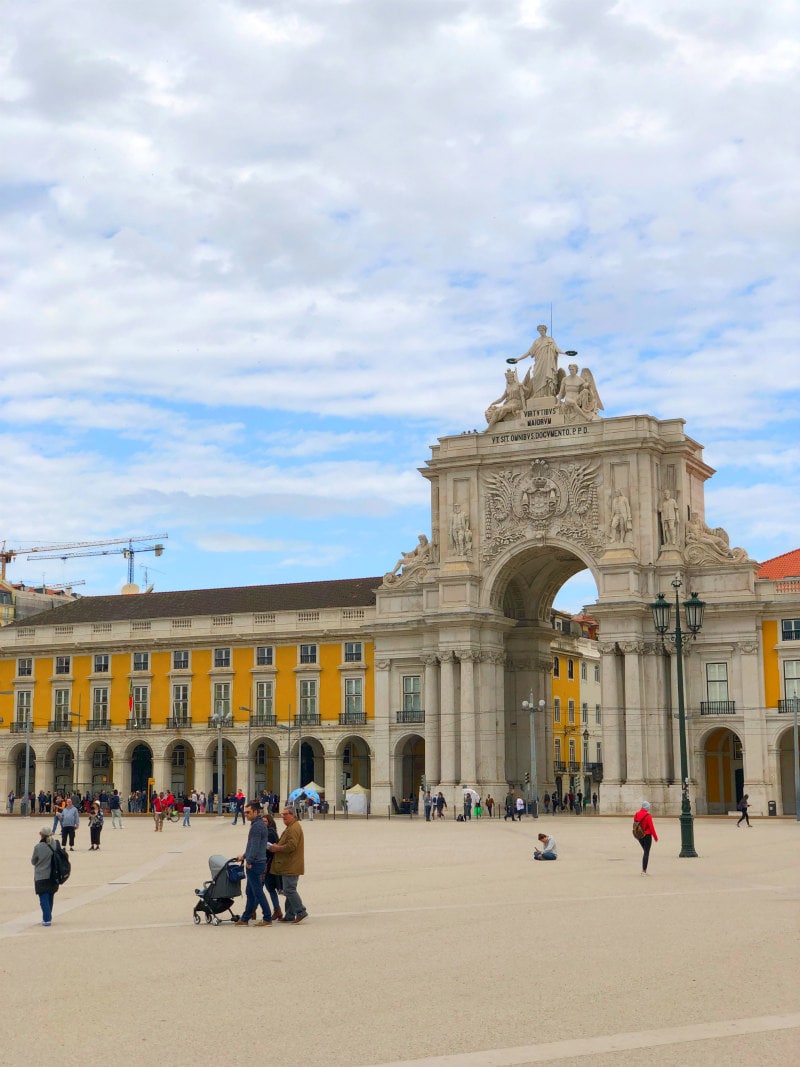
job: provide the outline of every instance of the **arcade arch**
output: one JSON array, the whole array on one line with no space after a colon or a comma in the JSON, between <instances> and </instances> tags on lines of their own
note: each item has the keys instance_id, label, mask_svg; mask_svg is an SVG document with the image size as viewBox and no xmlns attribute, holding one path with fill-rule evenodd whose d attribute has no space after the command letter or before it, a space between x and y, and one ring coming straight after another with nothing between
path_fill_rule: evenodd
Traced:
<instances>
[{"instance_id":1,"label":"arcade arch","mask_svg":"<svg viewBox=\"0 0 800 1067\"><path fill-rule=\"evenodd\" d=\"M780 811L786 815L796 815L796 809L793 726L783 730L779 736L777 748L778 768L778 777L780 796ZM797 759L800 763L800 754Z\"/></svg>"},{"instance_id":2,"label":"arcade arch","mask_svg":"<svg viewBox=\"0 0 800 1067\"><path fill-rule=\"evenodd\" d=\"M705 795L706 814L722 814L735 809L744 792L744 771L742 743L738 734L728 727L719 727L712 730L701 740L705 778L705 790L702 783L698 781L698 801Z\"/></svg>"}]
</instances>

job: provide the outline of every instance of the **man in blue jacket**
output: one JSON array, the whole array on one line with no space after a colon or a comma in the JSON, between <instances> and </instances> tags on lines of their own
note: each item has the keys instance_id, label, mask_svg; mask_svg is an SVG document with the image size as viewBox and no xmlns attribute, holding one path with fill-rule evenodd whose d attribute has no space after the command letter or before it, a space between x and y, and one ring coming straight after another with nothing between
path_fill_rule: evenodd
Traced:
<instances>
[{"instance_id":1,"label":"man in blue jacket","mask_svg":"<svg viewBox=\"0 0 800 1067\"><path fill-rule=\"evenodd\" d=\"M247 926L251 918L255 920L259 906L262 912L262 919L256 922L255 926L270 926L272 911L265 894L263 880L267 863L268 826L261 818L261 804L257 801L249 801L244 808L244 814L250 826L246 847L244 855L238 857L239 862L245 862L246 876L246 906L244 914L236 923L237 926Z\"/></svg>"},{"instance_id":2,"label":"man in blue jacket","mask_svg":"<svg viewBox=\"0 0 800 1067\"><path fill-rule=\"evenodd\" d=\"M70 852L74 850L75 833L80 823L79 813L73 802L71 797L67 797L64 806L61 817L61 839L62 847L66 847L68 839Z\"/></svg>"}]
</instances>

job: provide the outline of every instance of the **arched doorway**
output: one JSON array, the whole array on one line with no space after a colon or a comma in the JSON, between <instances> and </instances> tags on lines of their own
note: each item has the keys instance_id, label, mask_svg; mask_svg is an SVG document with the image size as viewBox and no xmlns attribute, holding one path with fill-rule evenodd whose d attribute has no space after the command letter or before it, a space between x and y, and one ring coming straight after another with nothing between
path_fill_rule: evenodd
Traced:
<instances>
[{"instance_id":1,"label":"arched doorway","mask_svg":"<svg viewBox=\"0 0 800 1067\"><path fill-rule=\"evenodd\" d=\"M146 743L139 743L135 747L131 756L131 791L147 792L148 786L148 780L153 776L153 753Z\"/></svg>"},{"instance_id":2,"label":"arched doorway","mask_svg":"<svg viewBox=\"0 0 800 1067\"><path fill-rule=\"evenodd\" d=\"M168 756L170 763L170 787L175 797L180 798L191 792L195 785L194 776L194 770L195 764L194 751L191 745L184 741L176 741L168 752Z\"/></svg>"},{"instance_id":3,"label":"arched doorway","mask_svg":"<svg viewBox=\"0 0 800 1067\"><path fill-rule=\"evenodd\" d=\"M218 746L215 742L212 751L212 791L216 795L221 788L222 798L236 793L237 788L236 759L236 749L229 740L223 738L222 742L223 760L221 784L219 780L218 769Z\"/></svg>"},{"instance_id":4,"label":"arched doorway","mask_svg":"<svg viewBox=\"0 0 800 1067\"><path fill-rule=\"evenodd\" d=\"M18 752L16 760L16 782L15 791L17 796L24 799L26 774L26 749L23 745ZM29 757L27 761L28 771L28 787L29 791L35 794L36 755L32 747L29 750Z\"/></svg>"},{"instance_id":5,"label":"arched doorway","mask_svg":"<svg viewBox=\"0 0 800 1067\"><path fill-rule=\"evenodd\" d=\"M324 751L320 742L314 738L302 738L300 762L301 768L301 783L305 785L314 782L324 790L326 786L324 760Z\"/></svg>"},{"instance_id":6,"label":"arched doorway","mask_svg":"<svg viewBox=\"0 0 800 1067\"><path fill-rule=\"evenodd\" d=\"M706 780L706 801L708 814L724 814L730 810L734 810L743 793L743 757L741 740L734 732L727 728L721 727L712 731L705 739L704 753Z\"/></svg>"},{"instance_id":7,"label":"arched doorway","mask_svg":"<svg viewBox=\"0 0 800 1067\"><path fill-rule=\"evenodd\" d=\"M53 754L53 762L54 774L53 789L55 794L64 794L73 790L74 767L74 755L72 749L67 744L59 744Z\"/></svg>"},{"instance_id":8,"label":"arched doorway","mask_svg":"<svg viewBox=\"0 0 800 1067\"><path fill-rule=\"evenodd\" d=\"M256 741L252 755L254 763L254 770L253 779L255 796L259 796L264 793L280 795L280 757L276 743L268 739L263 741Z\"/></svg>"},{"instance_id":9,"label":"arched doorway","mask_svg":"<svg viewBox=\"0 0 800 1067\"><path fill-rule=\"evenodd\" d=\"M371 761L369 745L362 737L352 736L343 740L339 746L339 754L341 762L341 784L343 792L355 785L359 785L367 789L371 789Z\"/></svg>"},{"instance_id":10,"label":"arched doorway","mask_svg":"<svg viewBox=\"0 0 800 1067\"><path fill-rule=\"evenodd\" d=\"M113 754L109 745L104 742L98 742L86 753L89 761L91 770L91 781L85 786L92 795L114 787L114 773Z\"/></svg>"},{"instance_id":11,"label":"arched doorway","mask_svg":"<svg viewBox=\"0 0 800 1067\"><path fill-rule=\"evenodd\" d=\"M796 809L794 759L794 749L793 728L784 731L779 738L778 749L780 792L780 809L783 814L790 815L796 815Z\"/></svg>"},{"instance_id":12,"label":"arched doorway","mask_svg":"<svg viewBox=\"0 0 800 1067\"><path fill-rule=\"evenodd\" d=\"M423 737L415 734L407 737L399 742L396 753L396 774L394 779L395 787L400 795L396 798L399 802L403 797L410 799L411 803L416 803L422 784L422 780L425 773L425 741Z\"/></svg>"}]
</instances>

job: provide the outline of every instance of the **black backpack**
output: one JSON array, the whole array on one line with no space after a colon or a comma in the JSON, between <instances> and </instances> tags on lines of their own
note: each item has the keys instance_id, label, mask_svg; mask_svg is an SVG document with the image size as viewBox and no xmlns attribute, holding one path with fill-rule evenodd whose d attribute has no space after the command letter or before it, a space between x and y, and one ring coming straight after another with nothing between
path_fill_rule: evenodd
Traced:
<instances>
[{"instance_id":1,"label":"black backpack","mask_svg":"<svg viewBox=\"0 0 800 1067\"><path fill-rule=\"evenodd\" d=\"M62 885L68 880L71 874L71 863L68 855L64 849L56 844L56 847L51 846L53 853L51 860L50 880L57 885Z\"/></svg>"}]
</instances>

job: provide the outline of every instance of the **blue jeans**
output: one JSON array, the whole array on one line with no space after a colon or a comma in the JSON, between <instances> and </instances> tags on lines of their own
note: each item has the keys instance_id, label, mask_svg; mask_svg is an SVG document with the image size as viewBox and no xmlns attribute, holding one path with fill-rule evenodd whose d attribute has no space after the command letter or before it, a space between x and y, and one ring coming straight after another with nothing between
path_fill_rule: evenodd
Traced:
<instances>
[{"instance_id":1,"label":"blue jeans","mask_svg":"<svg viewBox=\"0 0 800 1067\"><path fill-rule=\"evenodd\" d=\"M245 922L256 917L259 905L261 907L263 919L271 922L271 910L264 891L263 878L266 868L266 861L253 864L248 869L246 866L246 907L242 918Z\"/></svg>"},{"instance_id":2,"label":"blue jeans","mask_svg":"<svg viewBox=\"0 0 800 1067\"><path fill-rule=\"evenodd\" d=\"M307 915L307 912L297 890L297 885L299 880L299 876L292 876L283 874L282 878L285 897L285 916L290 919L300 916L303 917Z\"/></svg>"},{"instance_id":3,"label":"blue jeans","mask_svg":"<svg viewBox=\"0 0 800 1067\"><path fill-rule=\"evenodd\" d=\"M190 817L191 811L189 807L184 807L183 820L182 826L190 826Z\"/></svg>"},{"instance_id":4,"label":"blue jeans","mask_svg":"<svg viewBox=\"0 0 800 1067\"><path fill-rule=\"evenodd\" d=\"M44 922L49 924L52 920L52 911L54 899L54 893L43 893L39 895L39 900Z\"/></svg>"},{"instance_id":5,"label":"blue jeans","mask_svg":"<svg viewBox=\"0 0 800 1067\"><path fill-rule=\"evenodd\" d=\"M557 858L556 854L546 851L534 855L534 860L556 860Z\"/></svg>"}]
</instances>

